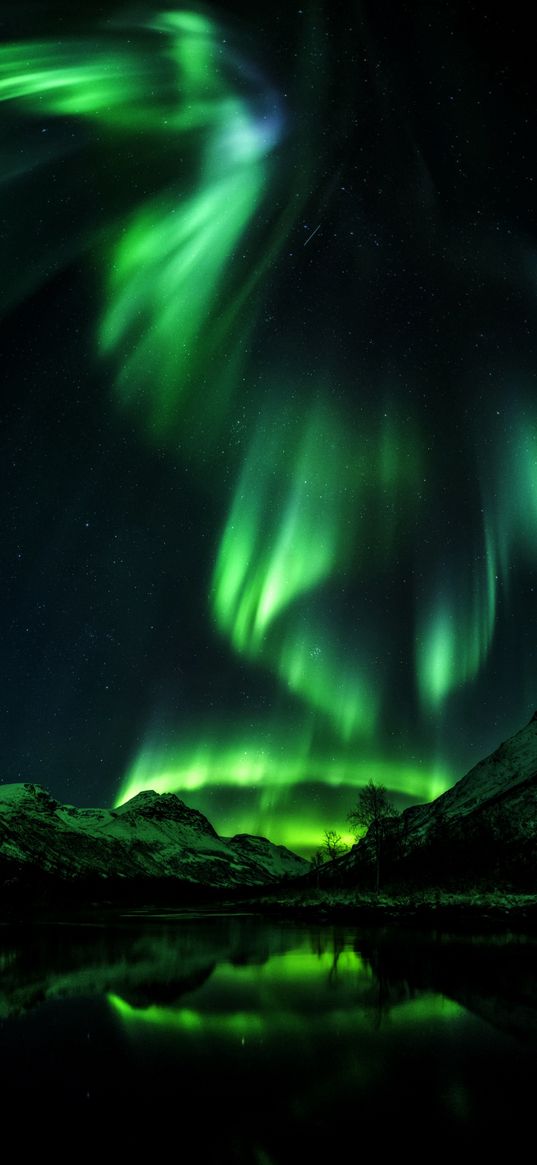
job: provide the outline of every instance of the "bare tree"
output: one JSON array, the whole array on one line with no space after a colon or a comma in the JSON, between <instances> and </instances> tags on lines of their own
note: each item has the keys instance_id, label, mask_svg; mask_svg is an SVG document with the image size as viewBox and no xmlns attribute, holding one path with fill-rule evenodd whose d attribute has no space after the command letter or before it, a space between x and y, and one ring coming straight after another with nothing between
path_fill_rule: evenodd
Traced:
<instances>
[{"instance_id":1,"label":"bare tree","mask_svg":"<svg viewBox=\"0 0 537 1165\"><path fill-rule=\"evenodd\" d=\"M370 780L366 786L359 790L356 804L349 814L347 819L351 824L357 840L366 832L371 832L374 846L376 870L376 891L378 895L380 883L380 869L382 842L384 837L386 820L398 816L398 812L389 800L385 787Z\"/></svg>"},{"instance_id":2,"label":"bare tree","mask_svg":"<svg viewBox=\"0 0 537 1165\"><path fill-rule=\"evenodd\" d=\"M321 853L325 854L328 860L333 861L347 850L347 846L343 841L341 836L334 830L327 830L324 834L324 839L321 848Z\"/></svg>"}]
</instances>

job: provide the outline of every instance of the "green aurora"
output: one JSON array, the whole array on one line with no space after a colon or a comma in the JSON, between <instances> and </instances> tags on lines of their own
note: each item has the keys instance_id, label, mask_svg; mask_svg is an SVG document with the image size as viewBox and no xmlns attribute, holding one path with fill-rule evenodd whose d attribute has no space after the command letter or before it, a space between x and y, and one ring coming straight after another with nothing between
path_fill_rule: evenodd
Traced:
<instances>
[{"instance_id":1,"label":"green aurora","mask_svg":"<svg viewBox=\"0 0 537 1165\"><path fill-rule=\"evenodd\" d=\"M327 355L312 378L280 352L269 370L256 373L262 320L277 286L278 262L292 243L314 177L319 140L314 111L323 104L322 84L314 85L323 57L314 17L306 20L297 43L297 78L290 102L310 101L308 122L283 113L284 101L213 16L193 10L153 13L133 27L114 21L88 38L4 44L0 49L0 99L17 125L38 118L82 127L87 139L96 134L100 150L137 152L161 165L145 193L126 183L96 227L74 226L60 247L44 246L20 274L10 275L10 302L21 301L75 256L89 257L100 287L94 327L94 363L110 386L107 406L124 425L125 438L188 468L202 496L212 501L211 520L201 534L212 548L209 572L191 557L192 584L203 595L206 642L228 662L240 666L241 684L263 685L267 719L250 714L244 700L233 714L186 709L171 726L148 697L146 723L136 725L139 745L121 780L115 805L147 788L184 795L188 803L208 810L218 829L270 832L271 839L309 853L332 824L342 829L356 789L373 776L405 802L435 797L456 778L459 757L449 749L459 696L469 694L491 665L506 592L517 564L534 564L537 520L537 409L521 395L507 445L500 438L474 457L469 432L461 455L474 464L469 524L451 554L450 537L433 545L431 513L439 479L428 423L420 410L399 402L393 384L369 384L367 368L345 371ZM392 580L402 575L416 578L415 592L398 643L393 627L399 597ZM295 804L304 786L340 790L336 820L326 820L321 802ZM391 723L395 689L401 707ZM297 173L286 198L286 173ZM193 616L177 610L177 627Z\"/></svg>"}]
</instances>

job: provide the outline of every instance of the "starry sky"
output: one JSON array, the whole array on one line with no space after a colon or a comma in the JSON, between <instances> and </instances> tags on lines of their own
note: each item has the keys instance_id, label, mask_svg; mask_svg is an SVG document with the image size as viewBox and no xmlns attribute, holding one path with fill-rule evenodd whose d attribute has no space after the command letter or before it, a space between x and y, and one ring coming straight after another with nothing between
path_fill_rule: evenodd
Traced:
<instances>
[{"instance_id":1,"label":"starry sky","mask_svg":"<svg viewBox=\"0 0 537 1165\"><path fill-rule=\"evenodd\" d=\"M358 787L372 778L386 785L398 807L436 796L531 716L536 704L537 415L534 319L537 297L535 76L524 6L389 0L192 6L68 3L7 5L0 30L2 470L2 781L35 780L62 800L81 805L115 805L146 787L178 793L224 833L259 832L308 854L329 827L342 831Z\"/></svg>"}]
</instances>

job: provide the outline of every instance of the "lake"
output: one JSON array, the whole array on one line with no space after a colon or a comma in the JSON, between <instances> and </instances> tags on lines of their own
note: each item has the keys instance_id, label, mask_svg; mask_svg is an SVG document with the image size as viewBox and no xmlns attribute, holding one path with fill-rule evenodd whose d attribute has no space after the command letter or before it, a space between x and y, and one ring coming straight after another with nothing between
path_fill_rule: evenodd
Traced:
<instances>
[{"instance_id":1,"label":"lake","mask_svg":"<svg viewBox=\"0 0 537 1165\"><path fill-rule=\"evenodd\" d=\"M171 1135L173 1156L187 1161L272 1163L322 1160L404 1149L419 1159L458 1145L515 1144L532 1129L537 1065L537 941L531 937L503 935L476 936L273 922L257 916L123 917L115 923L0 928L0 1094L5 1116L28 1136L69 1147L70 1129L91 1139L112 1122L107 1144L157 1152ZM24 1113L33 1114L26 1128L19 1122Z\"/></svg>"}]
</instances>

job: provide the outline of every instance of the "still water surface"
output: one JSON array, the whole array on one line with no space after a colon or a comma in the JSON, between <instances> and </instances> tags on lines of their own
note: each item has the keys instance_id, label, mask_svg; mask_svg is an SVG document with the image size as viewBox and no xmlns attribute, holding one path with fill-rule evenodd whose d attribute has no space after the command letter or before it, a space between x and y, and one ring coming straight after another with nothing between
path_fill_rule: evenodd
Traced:
<instances>
[{"instance_id":1,"label":"still water surface","mask_svg":"<svg viewBox=\"0 0 537 1165\"><path fill-rule=\"evenodd\" d=\"M270 1163L360 1158L367 1147L409 1150L418 1159L435 1157L450 1146L507 1142L512 1151L533 1128L537 1079L537 941L515 936L455 937L438 934L275 923L249 916L125 919L107 926L4 928L0 931L0 1096L5 1115L28 1112L41 1136L74 1123L89 1135L103 1129L107 1120L125 1148L173 1137L173 1158L190 1161Z\"/></svg>"}]
</instances>

